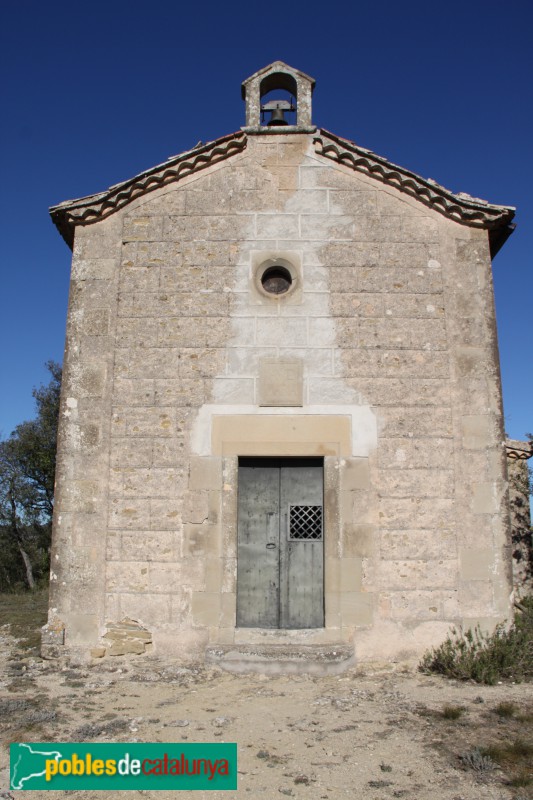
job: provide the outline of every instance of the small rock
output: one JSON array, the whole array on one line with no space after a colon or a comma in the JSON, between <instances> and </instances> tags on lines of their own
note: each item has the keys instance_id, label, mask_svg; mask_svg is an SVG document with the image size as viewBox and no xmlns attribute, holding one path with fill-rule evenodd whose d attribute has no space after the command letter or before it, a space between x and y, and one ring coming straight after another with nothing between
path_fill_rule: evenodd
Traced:
<instances>
[{"instance_id":1,"label":"small rock","mask_svg":"<svg viewBox=\"0 0 533 800\"><path fill-rule=\"evenodd\" d=\"M212 722L212 724L216 727L222 727L225 725L229 724L232 720L232 718L228 717L220 716L215 718Z\"/></svg>"},{"instance_id":2,"label":"small rock","mask_svg":"<svg viewBox=\"0 0 533 800\"><path fill-rule=\"evenodd\" d=\"M121 642L117 641L114 642L109 649L109 655L112 656L129 655L127 654L142 655L145 651L145 647L144 643L134 639L130 640L125 640Z\"/></svg>"},{"instance_id":3,"label":"small rock","mask_svg":"<svg viewBox=\"0 0 533 800\"><path fill-rule=\"evenodd\" d=\"M168 723L168 726L175 727L186 727L190 725L189 720L183 719L179 719Z\"/></svg>"},{"instance_id":4,"label":"small rock","mask_svg":"<svg viewBox=\"0 0 533 800\"><path fill-rule=\"evenodd\" d=\"M294 782L296 784L298 784L309 785L310 781L309 777L305 775L299 775L295 777Z\"/></svg>"},{"instance_id":5,"label":"small rock","mask_svg":"<svg viewBox=\"0 0 533 800\"><path fill-rule=\"evenodd\" d=\"M90 650L90 654L92 658L100 658L104 657L106 652L106 648L102 646L99 646L95 647Z\"/></svg>"},{"instance_id":6,"label":"small rock","mask_svg":"<svg viewBox=\"0 0 533 800\"><path fill-rule=\"evenodd\" d=\"M270 753L268 751L264 750L259 750L256 757L260 759L267 759L270 757Z\"/></svg>"}]
</instances>

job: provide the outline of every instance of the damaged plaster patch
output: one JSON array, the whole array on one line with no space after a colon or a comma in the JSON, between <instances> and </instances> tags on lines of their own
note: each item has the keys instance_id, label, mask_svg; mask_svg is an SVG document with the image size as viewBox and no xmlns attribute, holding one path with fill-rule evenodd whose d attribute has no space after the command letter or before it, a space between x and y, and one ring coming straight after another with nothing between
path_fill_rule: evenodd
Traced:
<instances>
[{"instance_id":1,"label":"damaged plaster patch","mask_svg":"<svg viewBox=\"0 0 533 800\"><path fill-rule=\"evenodd\" d=\"M46 659L54 659L59 657L62 653L65 641L65 626L62 620L54 614L55 609L51 609L51 614L49 620L41 629L41 656Z\"/></svg>"}]
</instances>

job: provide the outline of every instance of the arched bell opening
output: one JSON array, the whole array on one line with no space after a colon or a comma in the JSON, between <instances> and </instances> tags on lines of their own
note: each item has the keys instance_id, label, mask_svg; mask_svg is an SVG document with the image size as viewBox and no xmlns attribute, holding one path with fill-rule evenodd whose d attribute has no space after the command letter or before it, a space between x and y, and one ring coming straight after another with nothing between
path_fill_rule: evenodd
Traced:
<instances>
[{"instance_id":1,"label":"arched bell opening","mask_svg":"<svg viewBox=\"0 0 533 800\"><path fill-rule=\"evenodd\" d=\"M281 133L287 132L310 133L316 131L316 127L312 125L311 118L312 95L315 82L311 77L293 68L281 61L277 61L255 73L244 81L241 86L242 96L246 104L246 124L243 130L250 134Z\"/></svg>"},{"instance_id":2,"label":"arched bell opening","mask_svg":"<svg viewBox=\"0 0 533 800\"><path fill-rule=\"evenodd\" d=\"M296 80L291 75L284 73L274 73L267 76L261 81L260 90L261 125L272 127L291 125L297 125L297 103L298 89Z\"/></svg>"}]
</instances>

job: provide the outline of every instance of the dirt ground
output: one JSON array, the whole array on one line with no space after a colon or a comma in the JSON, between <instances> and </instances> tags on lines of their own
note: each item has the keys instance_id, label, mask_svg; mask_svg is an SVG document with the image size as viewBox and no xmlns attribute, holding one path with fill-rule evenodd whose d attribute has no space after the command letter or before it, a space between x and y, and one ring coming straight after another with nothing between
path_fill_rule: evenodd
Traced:
<instances>
[{"instance_id":1,"label":"dirt ground","mask_svg":"<svg viewBox=\"0 0 533 800\"><path fill-rule=\"evenodd\" d=\"M522 759L519 766L508 763L505 771L492 762L493 769L475 769L474 749L530 741L533 716L533 688L532 684L485 686L452 682L412 671L352 672L336 677L269 677L262 675L233 676L217 669L179 667L155 657L106 658L82 667L44 661L28 653L5 625L0 627L0 798L20 798L27 792L9 790L9 742L18 741L238 742L238 791L181 791L183 798L276 798L285 796L303 799L337 800L343 798L426 800L529 800L533 796ZM101 792L96 791L32 791L31 796L48 800L68 794L97 799L119 795L153 794L160 800L177 793L166 791ZM504 717L501 702L513 704L511 713ZM512 778L522 786L508 785Z\"/></svg>"}]
</instances>

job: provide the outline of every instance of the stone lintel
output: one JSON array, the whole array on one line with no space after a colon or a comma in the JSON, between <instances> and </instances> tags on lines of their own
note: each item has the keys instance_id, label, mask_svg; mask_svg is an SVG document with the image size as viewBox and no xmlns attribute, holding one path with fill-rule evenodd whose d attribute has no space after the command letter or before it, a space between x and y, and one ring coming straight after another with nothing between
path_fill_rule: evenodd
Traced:
<instances>
[{"instance_id":1,"label":"stone lintel","mask_svg":"<svg viewBox=\"0 0 533 800\"><path fill-rule=\"evenodd\" d=\"M228 456L235 455L276 455L281 457L287 455L324 455L351 455L351 421L349 416L291 415L230 415L213 417L212 438L212 455Z\"/></svg>"}]
</instances>

